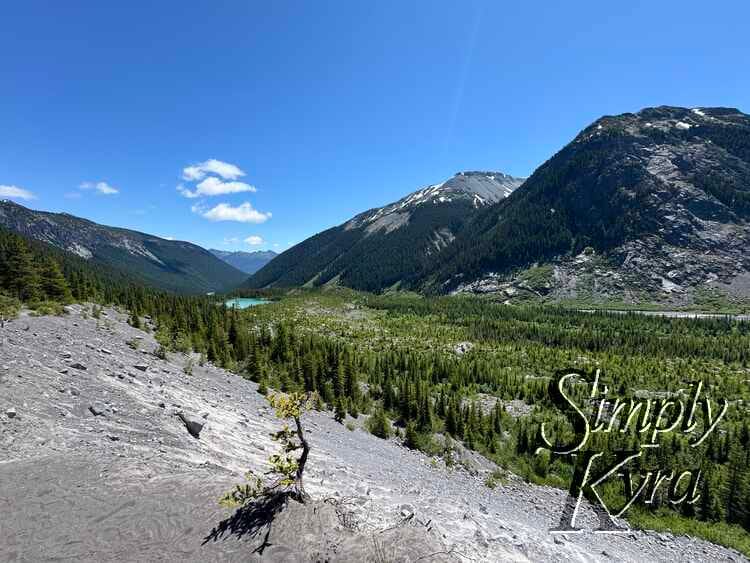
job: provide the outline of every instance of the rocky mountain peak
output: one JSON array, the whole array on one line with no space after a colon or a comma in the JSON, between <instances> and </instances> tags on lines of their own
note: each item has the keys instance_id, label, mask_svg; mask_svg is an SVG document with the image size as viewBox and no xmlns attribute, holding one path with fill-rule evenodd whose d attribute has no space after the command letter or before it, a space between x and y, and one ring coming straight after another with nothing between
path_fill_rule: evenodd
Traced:
<instances>
[{"instance_id":1,"label":"rocky mountain peak","mask_svg":"<svg viewBox=\"0 0 750 563\"><path fill-rule=\"evenodd\" d=\"M502 200L522 184L525 179L511 176L501 172L481 171L466 171L455 174L452 178L440 183L431 185L414 192L392 205L400 209L410 206L421 205L427 203L439 204L450 203L456 198L469 199L475 207L479 207Z\"/></svg>"},{"instance_id":2,"label":"rocky mountain peak","mask_svg":"<svg viewBox=\"0 0 750 563\"><path fill-rule=\"evenodd\" d=\"M526 180L498 172L467 171L458 173L448 180L422 188L391 204L362 213L345 224L345 229L365 228L368 233L383 231L390 232L407 224L414 210L420 206L429 205L444 205L469 202L475 209L500 201L509 195Z\"/></svg>"},{"instance_id":3,"label":"rocky mountain peak","mask_svg":"<svg viewBox=\"0 0 750 563\"><path fill-rule=\"evenodd\" d=\"M581 142L604 135L616 133L653 138L662 134L666 135L665 140L675 140L681 137L685 137L685 132L690 132L690 137L701 133L701 128L710 129L721 126L747 126L748 116L734 108L714 107L698 107L690 108L670 106L661 106L645 108L635 113L628 113L612 116L603 116L585 129L577 136L574 142Z\"/></svg>"},{"instance_id":4,"label":"rocky mountain peak","mask_svg":"<svg viewBox=\"0 0 750 563\"><path fill-rule=\"evenodd\" d=\"M524 182L525 178L514 177L501 172L481 171L467 171L457 173L454 177L439 185L439 196L445 197L466 195L470 196L474 205L478 207L499 201L508 196Z\"/></svg>"}]
</instances>

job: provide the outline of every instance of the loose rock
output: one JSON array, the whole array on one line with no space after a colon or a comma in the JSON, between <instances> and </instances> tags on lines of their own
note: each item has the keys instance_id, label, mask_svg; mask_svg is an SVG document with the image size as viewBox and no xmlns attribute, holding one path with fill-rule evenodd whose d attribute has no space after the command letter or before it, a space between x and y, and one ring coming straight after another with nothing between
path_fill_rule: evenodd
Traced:
<instances>
[{"instance_id":1,"label":"loose rock","mask_svg":"<svg viewBox=\"0 0 750 563\"><path fill-rule=\"evenodd\" d=\"M183 412L179 412L178 416L182 421L185 424L186 428L191 435L197 439L199 439L200 434L206 422L201 418L196 417Z\"/></svg>"}]
</instances>

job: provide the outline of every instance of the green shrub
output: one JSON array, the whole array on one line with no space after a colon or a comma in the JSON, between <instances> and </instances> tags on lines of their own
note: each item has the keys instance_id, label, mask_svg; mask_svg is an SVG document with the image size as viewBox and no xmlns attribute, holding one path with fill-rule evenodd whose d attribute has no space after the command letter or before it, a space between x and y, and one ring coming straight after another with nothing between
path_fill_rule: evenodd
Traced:
<instances>
[{"instance_id":1,"label":"green shrub","mask_svg":"<svg viewBox=\"0 0 750 563\"><path fill-rule=\"evenodd\" d=\"M30 303L29 306L34 316L44 316L48 315L53 316L62 316L65 312L65 308L62 303L51 301L39 301L41 302Z\"/></svg>"},{"instance_id":2,"label":"green shrub","mask_svg":"<svg viewBox=\"0 0 750 563\"><path fill-rule=\"evenodd\" d=\"M190 336L183 332L179 332L175 338L173 346L175 351L183 353L190 353L193 349L192 340L191 342Z\"/></svg>"},{"instance_id":3,"label":"green shrub","mask_svg":"<svg viewBox=\"0 0 750 563\"><path fill-rule=\"evenodd\" d=\"M383 409L378 408L374 413L367 421L367 427L368 431L379 438L386 439L390 437L391 433L391 424Z\"/></svg>"},{"instance_id":4,"label":"green shrub","mask_svg":"<svg viewBox=\"0 0 750 563\"><path fill-rule=\"evenodd\" d=\"M491 489L495 489L499 485L504 484L507 480L507 475L504 471L496 470L488 476L485 480L485 485Z\"/></svg>"},{"instance_id":5,"label":"green shrub","mask_svg":"<svg viewBox=\"0 0 750 563\"><path fill-rule=\"evenodd\" d=\"M9 320L15 318L20 310L21 306L21 302L17 299L0 294L0 320Z\"/></svg>"},{"instance_id":6,"label":"green shrub","mask_svg":"<svg viewBox=\"0 0 750 563\"><path fill-rule=\"evenodd\" d=\"M420 450L423 449L425 441L425 437L418 432L415 423L409 422L406 427L405 432L404 440L404 444L407 448Z\"/></svg>"},{"instance_id":7,"label":"green shrub","mask_svg":"<svg viewBox=\"0 0 750 563\"><path fill-rule=\"evenodd\" d=\"M750 557L750 536L741 526L722 522L709 522L683 517L663 508L654 513L635 505L628 515L628 522L640 529L660 531L668 531L676 535L685 534L695 537L699 537L714 543L738 550L746 556Z\"/></svg>"}]
</instances>

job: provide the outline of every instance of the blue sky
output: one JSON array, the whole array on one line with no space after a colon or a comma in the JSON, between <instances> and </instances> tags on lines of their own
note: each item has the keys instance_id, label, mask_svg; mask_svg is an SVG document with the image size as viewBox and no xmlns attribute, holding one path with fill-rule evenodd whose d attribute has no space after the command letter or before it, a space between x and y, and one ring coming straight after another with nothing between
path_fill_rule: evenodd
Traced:
<instances>
[{"instance_id":1,"label":"blue sky","mask_svg":"<svg viewBox=\"0 0 750 563\"><path fill-rule=\"evenodd\" d=\"M67 212L105 223L225 249L282 249L359 212L397 199L409 192L467 169L498 170L525 177L599 115L636 111L650 105L729 106L750 112L750 42L747 38L749 2L561 2L407 1L141 2L25 1L4 4L0 21L0 187L17 201L33 208Z\"/></svg>"}]
</instances>

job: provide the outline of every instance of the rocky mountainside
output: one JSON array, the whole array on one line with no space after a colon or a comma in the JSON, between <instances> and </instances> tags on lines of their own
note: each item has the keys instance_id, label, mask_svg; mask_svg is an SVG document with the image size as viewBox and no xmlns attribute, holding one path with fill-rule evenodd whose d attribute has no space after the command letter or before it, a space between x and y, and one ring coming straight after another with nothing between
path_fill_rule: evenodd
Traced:
<instances>
[{"instance_id":1,"label":"rocky mountainside","mask_svg":"<svg viewBox=\"0 0 750 563\"><path fill-rule=\"evenodd\" d=\"M2 526L0 560L5 561L489 561L746 561L739 553L691 537L633 531L625 534L590 533L551 535L548 530L558 525L566 497L562 490L531 485L512 477L492 490L483 483L494 466L467 451L451 469L440 460L402 447L396 440L381 440L358 428L351 431L324 412L310 412L303 417L312 448L306 471L306 487L316 500L312 505L279 507L273 515L221 509L216 501L250 469L262 473L277 445L268 435L281 426L254 383L207 364L202 367L183 354L157 358L154 336L129 326L123 313L108 308L96 319L89 307L73 305L65 317L36 317L24 314L0 328L0 510ZM583 505L580 521L587 530L598 520L589 507ZM362 417L346 421L361 427Z\"/></svg>"},{"instance_id":2,"label":"rocky mountainside","mask_svg":"<svg viewBox=\"0 0 750 563\"><path fill-rule=\"evenodd\" d=\"M236 251L225 251L214 249L209 249L210 252L222 260L239 270L247 274L253 274L278 255L273 251L256 251L252 252Z\"/></svg>"},{"instance_id":3,"label":"rocky mountainside","mask_svg":"<svg viewBox=\"0 0 750 563\"><path fill-rule=\"evenodd\" d=\"M449 247L462 226L482 208L502 200L514 191L524 181L498 172L461 172L444 182L423 188L391 204L364 212L341 225L318 234L287 250L272 262L257 272L248 282L249 287L257 288L273 286L318 285L337 283L363 290L378 290L397 285L410 279L433 255L439 254Z\"/></svg>"},{"instance_id":4,"label":"rocky mountainside","mask_svg":"<svg viewBox=\"0 0 750 563\"><path fill-rule=\"evenodd\" d=\"M521 180L497 173L468 172L416 192L395 203L360 214L344 224L317 235L287 251L248 280L251 287L337 283L359 289L378 290L395 287L441 293L454 292L496 293L512 299L531 295L592 300L655 301L684 305L715 297L750 298L750 260L746 251L750 238L750 116L731 108L685 108L664 106L598 119L534 172L519 190Z\"/></svg>"},{"instance_id":5,"label":"rocky mountainside","mask_svg":"<svg viewBox=\"0 0 750 563\"><path fill-rule=\"evenodd\" d=\"M662 299L687 300L695 290L707 287L746 296L750 293L750 258L747 252L750 228L750 117L732 108L698 108L658 107L621 115L603 117L584 129L574 140L535 171L522 188L503 201L482 210L472 222L456 234L456 242L423 269L420 280L436 291L515 291L524 286L562 296L614 296L627 299L640 294Z\"/></svg>"},{"instance_id":6,"label":"rocky mountainside","mask_svg":"<svg viewBox=\"0 0 750 563\"><path fill-rule=\"evenodd\" d=\"M173 241L125 229L105 226L64 213L52 213L33 210L3 199L0 203L0 226L17 233L27 238L38 240L79 256L84 259L126 273L131 277L158 288L180 292L200 293L227 290L235 287L242 283L246 277L242 272L226 263L199 246L187 242Z\"/></svg>"}]
</instances>

